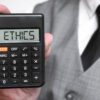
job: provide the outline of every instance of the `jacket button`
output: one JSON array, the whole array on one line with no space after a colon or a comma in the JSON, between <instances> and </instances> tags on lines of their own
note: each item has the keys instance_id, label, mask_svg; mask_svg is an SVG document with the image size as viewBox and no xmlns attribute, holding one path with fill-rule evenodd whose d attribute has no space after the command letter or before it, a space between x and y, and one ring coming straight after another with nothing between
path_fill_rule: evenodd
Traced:
<instances>
[{"instance_id":1,"label":"jacket button","mask_svg":"<svg viewBox=\"0 0 100 100\"><path fill-rule=\"evenodd\" d=\"M74 91L70 91L72 92L67 93L66 98L68 100L77 100L77 93L74 92Z\"/></svg>"}]
</instances>

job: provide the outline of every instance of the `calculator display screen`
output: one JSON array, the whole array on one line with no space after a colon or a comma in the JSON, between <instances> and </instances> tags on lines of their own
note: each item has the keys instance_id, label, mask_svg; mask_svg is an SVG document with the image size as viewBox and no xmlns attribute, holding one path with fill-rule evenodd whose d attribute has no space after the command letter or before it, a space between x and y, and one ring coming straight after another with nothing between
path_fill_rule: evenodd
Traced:
<instances>
[{"instance_id":1,"label":"calculator display screen","mask_svg":"<svg viewBox=\"0 0 100 100\"><path fill-rule=\"evenodd\" d=\"M39 36L39 29L0 29L0 43L14 43L18 42L21 43L19 42L23 43L26 42L24 43L29 42L40 42L39 39L40 41Z\"/></svg>"}]
</instances>

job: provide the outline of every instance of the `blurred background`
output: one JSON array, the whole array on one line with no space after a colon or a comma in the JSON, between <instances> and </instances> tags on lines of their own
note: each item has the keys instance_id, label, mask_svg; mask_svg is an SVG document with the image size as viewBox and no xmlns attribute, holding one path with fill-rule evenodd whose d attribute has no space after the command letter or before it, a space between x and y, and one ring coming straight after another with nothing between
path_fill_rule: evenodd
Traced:
<instances>
[{"instance_id":1,"label":"blurred background","mask_svg":"<svg viewBox=\"0 0 100 100\"><path fill-rule=\"evenodd\" d=\"M32 13L34 8L37 4L42 3L46 1L49 1L47 0L0 0L0 4L1 4L5 5L10 9L11 13Z\"/></svg>"}]
</instances>

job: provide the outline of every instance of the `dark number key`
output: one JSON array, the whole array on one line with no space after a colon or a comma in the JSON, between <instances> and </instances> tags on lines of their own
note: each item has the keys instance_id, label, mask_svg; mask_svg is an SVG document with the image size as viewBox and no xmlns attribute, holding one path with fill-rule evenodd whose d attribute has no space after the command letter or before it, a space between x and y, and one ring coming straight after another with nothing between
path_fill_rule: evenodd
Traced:
<instances>
[{"instance_id":1,"label":"dark number key","mask_svg":"<svg viewBox=\"0 0 100 100\"><path fill-rule=\"evenodd\" d=\"M25 59L24 60L23 59L21 63L25 65L28 64L29 64L29 60Z\"/></svg>"},{"instance_id":2,"label":"dark number key","mask_svg":"<svg viewBox=\"0 0 100 100\"><path fill-rule=\"evenodd\" d=\"M1 79L1 83L2 85L6 85L8 82L8 80L6 79Z\"/></svg>"},{"instance_id":3,"label":"dark number key","mask_svg":"<svg viewBox=\"0 0 100 100\"><path fill-rule=\"evenodd\" d=\"M13 72L12 74L11 72L11 77L14 78L18 78L20 75L20 73Z\"/></svg>"},{"instance_id":4,"label":"dark number key","mask_svg":"<svg viewBox=\"0 0 100 100\"><path fill-rule=\"evenodd\" d=\"M17 71L19 69L18 66L11 66L11 70L13 71Z\"/></svg>"},{"instance_id":5,"label":"dark number key","mask_svg":"<svg viewBox=\"0 0 100 100\"><path fill-rule=\"evenodd\" d=\"M5 72L1 73L0 72L0 77L5 78L7 78L9 76L8 73L3 73Z\"/></svg>"},{"instance_id":6,"label":"dark number key","mask_svg":"<svg viewBox=\"0 0 100 100\"><path fill-rule=\"evenodd\" d=\"M28 71L29 69L29 67L27 66L22 66L22 70L24 71Z\"/></svg>"},{"instance_id":7,"label":"dark number key","mask_svg":"<svg viewBox=\"0 0 100 100\"><path fill-rule=\"evenodd\" d=\"M8 70L8 66L3 65L5 66L1 65L0 67L0 71L4 71Z\"/></svg>"},{"instance_id":8,"label":"dark number key","mask_svg":"<svg viewBox=\"0 0 100 100\"><path fill-rule=\"evenodd\" d=\"M23 72L22 75L22 77L26 78L29 77L29 73L27 72Z\"/></svg>"},{"instance_id":9,"label":"dark number key","mask_svg":"<svg viewBox=\"0 0 100 100\"><path fill-rule=\"evenodd\" d=\"M21 63L21 61L19 60L15 60L15 59L10 62L14 65L20 65Z\"/></svg>"},{"instance_id":10,"label":"dark number key","mask_svg":"<svg viewBox=\"0 0 100 100\"><path fill-rule=\"evenodd\" d=\"M9 65L10 64L9 60L0 60L0 65L7 65L5 64Z\"/></svg>"}]
</instances>

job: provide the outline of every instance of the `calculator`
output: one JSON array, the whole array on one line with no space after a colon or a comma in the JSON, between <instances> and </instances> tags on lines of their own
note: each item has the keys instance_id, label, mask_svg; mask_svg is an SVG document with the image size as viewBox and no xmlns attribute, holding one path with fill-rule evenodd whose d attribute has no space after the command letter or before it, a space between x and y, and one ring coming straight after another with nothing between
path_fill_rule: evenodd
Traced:
<instances>
[{"instance_id":1,"label":"calculator","mask_svg":"<svg viewBox=\"0 0 100 100\"><path fill-rule=\"evenodd\" d=\"M45 48L44 43L44 16L41 14L1 14L0 17L0 88L26 88L39 87L43 86L44 82L44 77L45 63L44 65L45 59L44 61L45 57L44 48Z\"/></svg>"}]
</instances>

